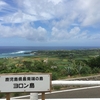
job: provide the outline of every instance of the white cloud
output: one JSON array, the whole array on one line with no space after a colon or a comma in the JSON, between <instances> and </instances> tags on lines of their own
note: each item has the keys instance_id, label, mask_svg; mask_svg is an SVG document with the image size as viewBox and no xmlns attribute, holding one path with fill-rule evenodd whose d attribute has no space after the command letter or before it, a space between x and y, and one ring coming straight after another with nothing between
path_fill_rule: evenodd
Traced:
<instances>
[{"instance_id":1,"label":"white cloud","mask_svg":"<svg viewBox=\"0 0 100 100\"><path fill-rule=\"evenodd\" d=\"M37 20L37 18L28 14L23 13L20 9L19 11L15 13L8 16L3 17L0 19L4 20L4 23L18 23L29 22L33 20L35 20L33 21Z\"/></svg>"},{"instance_id":2,"label":"white cloud","mask_svg":"<svg viewBox=\"0 0 100 100\"><path fill-rule=\"evenodd\" d=\"M80 32L80 28L78 27L73 27L75 28L71 29L69 33L72 35L76 35Z\"/></svg>"},{"instance_id":3,"label":"white cloud","mask_svg":"<svg viewBox=\"0 0 100 100\"><path fill-rule=\"evenodd\" d=\"M2 1L0 1L0 7L3 6L7 5L8 4Z\"/></svg>"},{"instance_id":4,"label":"white cloud","mask_svg":"<svg viewBox=\"0 0 100 100\"><path fill-rule=\"evenodd\" d=\"M8 20L8 22L17 23L18 21L18 23L21 22L29 21L44 20L49 20L54 18L58 18L64 15L66 11L66 6L63 1L64 0L60 0L56 1L51 0L51 2L47 0L41 0L43 1L37 0L23 0L25 1L21 0L16 0L18 1L14 1L18 6L19 7L15 9L17 9L16 12L13 13L7 16L3 16L2 20L5 22L5 21L7 22L6 20ZM10 20L14 19L13 20L13 21ZM23 15L23 19L22 17ZM17 20L18 19L20 20Z\"/></svg>"},{"instance_id":5,"label":"white cloud","mask_svg":"<svg viewBox=\"0 0 100 100\"><path fill-rule=\"evenodd\" d=\"M53 2L55 5L63 1L64 0L48 0L49 2Z\"/></svg>"},{"instance_id":6,"label":"white cloud","mask_svg":"<svg viewBox=\"0 0 100 100\"><path fill-rule=\"evenodd\" d=\"M92 36L88 34L88 31L83 31L83 32L78 34L73 37L74 39L79 40L83 40L83 38L86 42L86 40L90 40L90 36Z\"/></svg>"},{"instance_id":7,"label":"white cloud","mask_svg":"<svg viewBox=\"0 0 100 100\"><path fill-rule=\"evenodd\" d=\"M90 39L93 40L100 40L100 33L96 33L98 34L94 34L90 36ZM98 44L99 44L99 43L98 42Z\"/></svg>"},{"instance_id":8,"label":"white cloud","mask_svg":"<svg viewBox=\"0 0 100 100\"><path fill-rule=\"evenodd\" d=\"M16 3L18 7L17 9L16 7L16 11L11 14L7 16L2 16L5 17L1 19L4 21L4 22L8 20L8 22L17 23L15 22L31 21L42 20L46 20L58 18L61 18L61 20L58 24L61 22L61 23L65 23L63 22L65 19L65 22L71 24L75 22L75 20L77 20L82 24L80 25L86 26L95 24L100 22L99 19L100 21L100 5L99 7L100 3L100 0L69 0L71 1L67 0L41 0L43 1L37 0L18 0L16 1L13 0L13 2L17 2ZM3 1L0 1L0 5L3 5L0 7L5 8L5 6L11 6L9 5ZM9 7L9 9L12 9L12 7ZM13 22L12 20L13 18Z\"/></svg>"},{"instance_id":9,"label":"white cloud","mask_svg":"<svg viewBox=\"0 0 100 100\"><path fill-rule=\"evenodd\" d=\"M58 28L54 27L52 29L52 33L51 34L53 42L55 40L59 41L58 40L68 39L66 38L70 37L66 35L68 35L66 31L57 29Z\"/></svg>"},{"instance_id":10,"label":"white cloud","mask_svg":"<svg viewBox=\"0 0 100 100\"><path fill-rule=\"evenodd\" d=\"M81 30L81 28L77 27L73 27L73 28L69 30L71 31L62 30L58 28L54 27L52 29L52 34L51 32L52 39L50 40L55 41L63 41L67 40L65 41L72 40L77 41L78 40L82 40L86 41L87 40L91 40L100 39L100 33L90 34L92 33L87 30Z\"/></svg>"},{"instance_id":11,"label":"white cloud","mask_svg":"<svg viewBox=\"0 0 100 100\"><path fill-rule=\"evenodd\" d=\"M8 4L2 0L1 2L0 0L0 11L4 12L3 8L7 9L8 6L9 10L8 13L5 15L0 16L1 23L0 28L0 36L5 37L9 37L16 36L25 38L36 41L44 41L46 40L51 41L55 41L73 39L97 39L100 33L96 33L95 35L91 34L90 35L91 31L88 27L92 28L93 27L99 26L100 20L100 0L13 0L13 2L18 6L14 8L14 7ZM30 22L42 21L46 21L44 20L49 21L49 24L47 26L47 27L39 25L38 26L37 28L30 25ZM5 22L7 24L12 23L12 26L4 26ZM20 24L19 26L14 25L17 23L21 23ZM45 28L49 27L49 31ZM10 12L9 11L13 10L14 11Z\"/></svg>"},{"instance_id":12,"label":"white cloud","mask_svg":"<svg viewBox=\"0 0 100 100\"><path fill-rule=\"evenodd\" d=\"M55 27L53 27L52 30L52 35L53 39L60 40L68 40L77 36L78 34L79 36L80 29L81 28L77 27L72 28L68 33L66 30L62 30L58 29Z\"/></svg>"},{"instance_id":13,"label":"white cloud","mask_svg":"<svg viewBox=\"0 0 100 100\"><path fill-rule=\"evenodd\" d=\"M76 4L77 8L75 9L78 11L79 17L79 22L81 22L81 25L84 26L92 26L100 22L100 9L99 11L100 7L99 4L100 6L100 0L85 0L87 1L83 0L77 0L78 2ZM80 5L82 6L79 6Z\"/></svg>"},{"instance_id":14,"label":"white cloud","mask_svg":"<svg viewBox=\"0 0 100 100\"><path fill-rule=\"evenodd\" d=\"M15 37L13 36L20 37L30 39L34 41L46 41L47 33L45 29L41 27L39 27L36 29L32 27L31 26L29 23L27 23L23 24L23 25L18 27L14 26L10 27L11 26L6 26L0 25L0 37Z\"/></svg>"}]
</instances>

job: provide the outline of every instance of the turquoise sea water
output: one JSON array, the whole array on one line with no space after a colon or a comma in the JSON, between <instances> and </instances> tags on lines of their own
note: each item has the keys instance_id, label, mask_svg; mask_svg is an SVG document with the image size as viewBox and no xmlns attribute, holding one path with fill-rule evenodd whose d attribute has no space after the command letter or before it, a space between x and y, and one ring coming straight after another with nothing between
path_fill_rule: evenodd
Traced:
<instances>
[{"instance_id":1,"label":"turquoise sea water","mask_svg":"<svg viewBox=\"0 0 100 100\"><path fill-rule=\"evenodd\" d=\"M0 58L13 57L28 56L32 56L35 54L33 53L29 53L33 51L35 52L39 50L75 50L90 49L100 49L100 47L89 47L75 46L30 46L32 47L26 46L0 46Z\"/></svg>"}]
</instances>

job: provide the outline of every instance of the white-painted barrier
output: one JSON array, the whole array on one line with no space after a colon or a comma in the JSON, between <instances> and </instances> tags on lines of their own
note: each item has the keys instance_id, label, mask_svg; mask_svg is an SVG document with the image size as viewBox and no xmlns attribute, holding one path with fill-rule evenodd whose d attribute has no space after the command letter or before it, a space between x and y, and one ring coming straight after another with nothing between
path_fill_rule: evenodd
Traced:
<instances>
[{"instance_id":1,"label":"white-painted barrier","mask_svg":"<svg viewBox=\"0 0 100 100\"><path fill-rule=\"evenodd\" d=\"M52 86L56 86L60 85L58 86L67 85L65 86L70 85L90 85L88 86L93 85L100 85L100 81L80 81L74 80L76 81L52 81Z\"/></svg>"},{"instance_id":2,"label":"white-painted barrier","mask_svg":"<svg viewBox=\"0 0 100 100\"><path fill-rule=\"evenodd\" d=\"M44 99L47 100L100 100L100 98L72 98L74 99L68 98L69 99L65 98L67 99L61 98L59 99ZM29 99L16 99L19 100L31 100ZM13 100L17 100L15 99L10 99ZM36 100L40 100L42 99L38 99ZM34 100L36 99L31 99ZM5 98L4 100L6 100Z\"/></svg>"},{"instance_id":3,"label":"white-painted barrier","mask_svg":"<svg viewBox=\"0 0 100 100\"><path fill-rule=\"evenodd\" d=\"M60 81L52 81L52 86L61 86L65 85L63 86L72 85L87 85L91 86L95 85L97 85L95 86L100 85L100 81L76 81L78 80L72 81L62 81L58 80ZM47 100L100 100L100 98L75 98L71 99L67 98L69 99L65 98L67 99L63 99L59 98L61 99L44 99ZM30 99L31 100L40 100L42 99L38 99L38 93L30 93ZM13 98L10 100L29 100L29 99L23 99ZM3 100L5 100L4 98ZM87 86L87 88L88 88L88 87Z\"/></svg>"},{"instance_id":4,"label":"white-painted barrier","mask_svg":"<svg viewBox=\"0 0 100 100\"><path fill-rule=\"evenodd\" d=\"M62 81L58 80L60 81L52 81L52 86L61 86L65 85L63 86L74 85L90 85L88 86L93 85L100 85L100 81L76 81L78 80L72 81ZM32 94L36 97L37 97L37 98L34 99L35 100L38 100L37 93L36 95L36 93ZM62 100L60 99L45 99L48 100ZM89 100L85 98L81 99L79 99L80 100ZM66 100L73 100L74 99L68 99ZM98 100L96 99L90 99L93 100ZM30 98L32 98L31 96L33 95L31 95ZM75 99L74 100L78 100L78 99ZM30 99L32 100L34 100L33 99ZM65 99L61 99L64 100L65 100ZM100 100L100 99L99 98L99 100Z\"/></svg>"},{"instance_id":5,"label":"white-painted barrier","mask_svg":"<svg viewBox=\"0 0 100 100\"><path fill-rule=\"evenodd\" d=\"M90 98L78 98L74 99L44 99L47 100L100 100L99 98L92 98L94 99ZM40 98L39 100L41 100Z\"/></svg>"},{"instance_id":6,"label":"white-painted barrier","mask_svg":"<svg viewBox=\"0 0 100 100\"><path fill-rule=\"evenodd\" d=\"M30 100L38 100L38 93L30 93Z\"/></svg>"}]
</instances>

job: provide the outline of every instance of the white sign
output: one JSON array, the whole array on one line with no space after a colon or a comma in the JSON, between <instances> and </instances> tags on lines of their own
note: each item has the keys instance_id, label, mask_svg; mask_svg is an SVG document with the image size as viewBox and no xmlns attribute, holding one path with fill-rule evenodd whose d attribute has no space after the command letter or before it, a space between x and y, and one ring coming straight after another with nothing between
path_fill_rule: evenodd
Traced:
<instances>
[{"instance_id":1,"label":"white sign","mask_svg":"<svg viewBox=\"0 0 100 100\"><path fill-rule=\"evenodd\" d=\"M8 75L0 76L0 92L7 92L5 93L10 92L43 92L46 91L44 92L49 91L51 90L51 82L50 78L51 80L49 73L48 75L44 74L45 75L41 74L39 75Z\"/></svg>"}]
</instances>

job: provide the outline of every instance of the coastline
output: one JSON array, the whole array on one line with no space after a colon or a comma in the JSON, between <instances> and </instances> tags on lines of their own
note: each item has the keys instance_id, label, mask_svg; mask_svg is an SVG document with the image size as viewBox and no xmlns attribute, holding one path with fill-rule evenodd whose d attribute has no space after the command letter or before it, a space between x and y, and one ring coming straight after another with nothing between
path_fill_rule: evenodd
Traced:
<instances>
[{"instance_id":1,"label":"coastline","mask_svg":"<svg viewBox=\"0 0 100 100\"><path fill-rule=\"evenodd\" d=\"M34 52L41 51L50 51L48 50L53 51L57 51L66 50L64 51L68 50L66 51L73 50L96 50L100 49L100 47L92 47L88 46L90 47L84 46L85 47L81 46L0 46L0 58L9 58L13 57L11 58L16 57L21 57L30 56L34 56Z\"/></svg>"},{"instance_id":2,"label":"coastline","mask_svg":"<svg viewBox=\"0 0 100 100\"><path fill-rule=\"evenodd\" d=\"M24 52L26 53L17 53L13 54L15 53L10 53L0 54L0 58L10 58L21 57L30 56L34 56L34 53L28 52Z\"/></svg>"}]
</instances>

